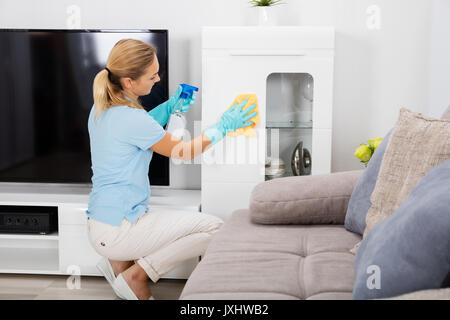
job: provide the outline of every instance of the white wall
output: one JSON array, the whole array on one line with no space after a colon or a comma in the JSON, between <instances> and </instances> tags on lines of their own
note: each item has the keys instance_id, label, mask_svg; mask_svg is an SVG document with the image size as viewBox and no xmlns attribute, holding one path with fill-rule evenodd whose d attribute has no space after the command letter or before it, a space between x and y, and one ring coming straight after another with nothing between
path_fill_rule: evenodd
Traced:
<instances>
[{"instance_id":1,"label":"white wall","mask_svg":"<svg viewBox=\"0 0 450 320\"><path fill-rule=\"evenodd\" d=\"M286 4L278 6L277 10L281 16L280 25L333 25L336 29L335 83L334 94L332 167L334 172L361 168L359 161L353 156L353 151L360 143L376 136L384 136L396 122L399 108L403 106L419 112L428 113L428 97L430 33L433 1L424 0L285 0ZM246 0L194 0L190 1L176 0L117 1L105 0L86 1L48 0L33 1L15 0L0 0L0 28L66 28L67 13L65 8L76 3L81 9L81 28L119 29L124 28L160 28L169 29L170 94L182 82L201 86L201 26L206 25L252 25L256 23L256 15ZM200 164L171 165L171 185L176 188L200 189ZM370 5L377 5L381 10L381 29L369 30L366 25L369 15L366 11ZM201 98L188 114L189 129L193 134L193 120L201 120ZM432 91L440 91L435 81ZM435 66L436 74L440 66Z\"/></svg>"},{"instance_id":2,"label":"white wall","mask_svg":"<svg viewBox=\"0 0 450 320\"><path fill-rule=\"evenodd\" d=\"M430 66L429 91L429 110L428 112L431 116L438 117L444 112L447 106L450 106L450 0L436 0L432 15L433 17L431 39Z\"/></svg>"}]
</instances>

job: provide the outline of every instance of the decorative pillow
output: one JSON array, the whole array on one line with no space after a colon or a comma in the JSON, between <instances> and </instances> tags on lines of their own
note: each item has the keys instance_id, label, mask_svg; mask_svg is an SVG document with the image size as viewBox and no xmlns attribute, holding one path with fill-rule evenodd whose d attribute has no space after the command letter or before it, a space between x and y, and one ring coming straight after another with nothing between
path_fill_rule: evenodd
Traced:
<instances>
[{"instance_id":1,"label":"decorative pillow","mask_svg":"<svg viewBox=\"0 0 450 320\"><path fill-rule=\"evenodd\" d=\"M370 198L375 186L383 157L393 129L391 129L385 137L374 153L367 167L364 171L362 175L354 189L350 199L345 219L345 228L349 231L363 235L366 225L366 215L371 205ZM440 119L450 119L450 105Z\"/></svg>"},{"instance_id":2,"label":"decorative pillow","mask_svg":"<svg viewBox=\"0 0 450 320\"><path fill-rule=\"evenodd\" d=\"M366 216L366 228L363 235L364 238L375 225L388 216L404 201L412 189L429 170L450 158L450 121L446 120L430 118L418 113L413 112L405 108L401 108L400 115L386 149L381 165L379 175L371 199L372 204Z\"/></svg>"},{"instance_id":3,"label":"decorative pillow","mask_svg":"<svg viewBox=\"0 0 450 320\"><path fill-rule=\"evenodd\" d=\"M381 299L379 300L450 300L450 289L449 289L443 288L445 289L434 289L417 291L410 293L394 297Z\"/></svg>"},{"instance_id":4,"label":"decorative pillow","mask_svg":"<svg viewBox=\"0 0 450 320\"><path fill-rule=\"evenodd\" d=\"M355 257L355 273L356 277L353 293L353 299L366 299L391 297L420 290L441 288L450 269L450 159L430 170L413 189L405 200L394 213L376 225L362 242Z\"/></svg>"},{"instance_id":5,"label":"decorative pillow","mask_svg":"<svg viewBox=\"0 0 450 320\"><path fill-rule=\"evenodd\" d=\"M344 226L349 231L362 235L366 226L366 215L371 205L370 198L375 186L377 179L381 163L389 140L393 129L391 129L377 148L371 158L367 167L358 181L351 195L345 218Z\"/></svg>"}]
</instances>

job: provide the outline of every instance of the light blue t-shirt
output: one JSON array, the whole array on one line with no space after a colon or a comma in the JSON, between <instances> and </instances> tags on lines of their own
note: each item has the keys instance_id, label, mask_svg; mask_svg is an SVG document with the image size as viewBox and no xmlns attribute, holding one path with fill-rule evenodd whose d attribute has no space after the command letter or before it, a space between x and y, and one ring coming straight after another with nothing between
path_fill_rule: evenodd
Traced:
<instances>
[{"instance_id":1,"label":"light blue t-shirt","mask_svg":"<svg viewBox=\"0 0 450 320\"><path fill-rule=\"evenodd\" d=\"M106 109L94 123L95 108L93 105L88 120L88 128L90 139L91 156L93 173L92 180L93 187L89 196L89 202L86 214L92 219L116 226L120 226L124 217L132 223L148 210L148 203L150 196L150 185L148 177L149 166L153 153L149 148L163 138L166 132L153 118L147 111L126 106L116 106Z\"/></svg>"}]
</instances>

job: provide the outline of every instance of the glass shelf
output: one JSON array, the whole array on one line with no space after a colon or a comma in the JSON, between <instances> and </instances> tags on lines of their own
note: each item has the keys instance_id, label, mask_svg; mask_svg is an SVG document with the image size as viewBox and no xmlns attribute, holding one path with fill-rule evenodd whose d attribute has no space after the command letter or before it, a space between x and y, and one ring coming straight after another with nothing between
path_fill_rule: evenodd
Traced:
<instances>
[{"instance_id":1,"label":"glass shelf","mask_svg":"<svg viewBox=\"0 0 450 320\"><path fill-rule=\"evenodd\" d=\"M312 129L313 125L313 121L303 122L285 121L279 122L281 121L268 121L266 124L266 128L270 128L289 129Z\"/></svg>"}]
</instances>

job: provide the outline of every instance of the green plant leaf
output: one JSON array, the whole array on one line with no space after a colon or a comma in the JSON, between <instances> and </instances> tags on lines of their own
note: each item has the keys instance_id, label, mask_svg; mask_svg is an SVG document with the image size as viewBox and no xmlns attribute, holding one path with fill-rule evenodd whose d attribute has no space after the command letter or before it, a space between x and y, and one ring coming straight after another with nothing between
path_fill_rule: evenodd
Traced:
<instances>
[{"instance_id":1,"label":"green plant leaf","mask_svg":"<svg viewBox=\"0 0 450 320\"><path fill-rule=\"evenodd\" d=\"M283 0L252 0L248 2L254 7L268 6L272 6L278 4L283 4L282 1Z\"/></svg>"}]
</instances>

